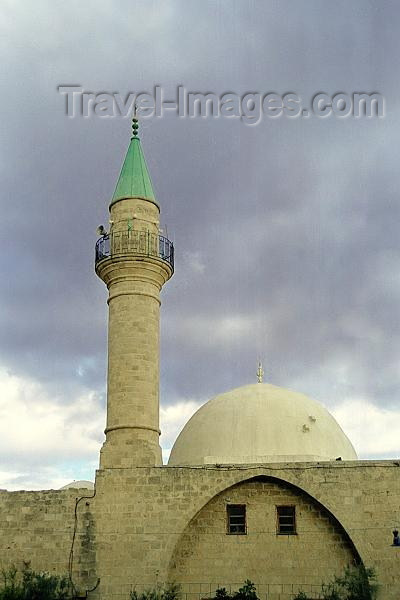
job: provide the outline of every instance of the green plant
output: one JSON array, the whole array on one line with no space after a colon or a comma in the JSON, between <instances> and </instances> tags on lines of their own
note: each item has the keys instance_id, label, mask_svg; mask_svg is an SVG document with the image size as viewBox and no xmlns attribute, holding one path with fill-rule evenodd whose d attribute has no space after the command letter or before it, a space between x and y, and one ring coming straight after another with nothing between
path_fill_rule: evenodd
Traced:
<instances>
[{"instance_id":1,"label":"green plant","mask_svg":"<svg viewBox=\"0 0 400 600\"><path fill-rule=\"evenodd\" d=\"M233 596L233 600L259 600L256 592L256 588L254 584L250 580L246 580L243 585Z\"/></svg>"},{"instance_id":2,"label":"green plant","mask_svg":"<svg viewBox=\"0 0 400 600\"><path fill-rule=\"evenodd\" d=\"M246 580L241 588L235 592L229 594L225 588L218 588L215 593L215 596L207 600L259 600L256 591L256 587L250 580Z\"/></svg>"},{"instance_id":3,"label":"green plant","mask_svg":"<svg viewBox=\"0 0 400 600\"><path fill-rule=\"evenodd\" d=\"M180 593L180 586L174 583L169 584L161 585L149 589L139 593L135 589L130 592L130 600L178 600Z\"/></svg>"},{"instance_id":4,"label":"green plant","mask_svg":"<svg viewBox=\"0 0 400 600\"><path fill-rule=\"evenodd\" d=\"M378 586L376 582L376 576L375 571L371 568L367 568L361 565L359 567L347 568L343 577L336 577L334 582L342 593L339 599L344 598L344 600L373 600L376 598Z\"/></svg>"},{"instance_id":5,"label":"green plant","mask_svg":"<svg viewBox=\"0 0 400 600\"><path fill-rule=\"evenodd\" d=\"M344 600L337 586L336 579L334 582L327 585L323 585L323 599L326 600Z\"/></svg>"},{"instance_id":6,"label":"green plant","mask_svg":"<svg viewBox=\"0 0 400 600\"><path fill-rule=\"evenodd\" d=\"M220 588L216 590L215 597L218 600L227 600L231 598L230 593L229 595L226 589L227 588Z\"/></svg>"},{"instance_id":7,"label":"green plant","mask_svg":"<svg viewBox=\"0 0 400 600\"><path fill-rule=\"evenodd\" d=\"M19 573L13 565L8 571L2 571L2 584L0 588L0 600L68 600L70 597L68 580L66 577L62 577L43 572L35 572L28 568Z\"/></svg>"},{"instance_id":8,"label":"green plant","mask_svg":"<svg viewBox=\"0 0 400 600\"><path fill-rule=\"evenodd\" d=\"M335 577L332 583L322 585L322 596L323 600L376 600L378 586L376 582L376 575L373 569L364 567L362 564L358 566L346 569L342 577ZM304 592L299 592L292 600L311 600Z\"/></svg>"},{"instance_id":9,"label":"green plant","mask_svg":"<svg viewBox=\"0 0 400 600\"><path fill-rule=\"evenodd\" d=\"M19 588L17 580L17 569L13 566L7 571L2 570L2 580L3 578L2 586L0 592L0 600L11 600L18 599Z\"/></svg>"}]
</instances>

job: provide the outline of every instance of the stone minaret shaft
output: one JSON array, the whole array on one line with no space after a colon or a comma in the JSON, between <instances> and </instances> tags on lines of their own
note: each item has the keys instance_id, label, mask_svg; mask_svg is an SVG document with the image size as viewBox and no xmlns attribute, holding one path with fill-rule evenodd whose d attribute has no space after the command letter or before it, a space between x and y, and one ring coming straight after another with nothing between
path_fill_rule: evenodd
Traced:
<instances>
[{"instance_id":1,"label":"stone minaret shaft","mask_svg":"<svg viewBox=\"0 0 400 600\"><path fill-rule=\"evenodd\" d=\"M133 119L133 135L110 207L110 232L98 240L96 247L96 273L105 283L109 291L107 414L106 439L101 451L100 468L141 466L162 464L159 442L159 340L160 294L163 284L173 275L173 246L167 239L159 235L159 208L155 199L145 160L137 133L137 120Z\"/></svg>"}]
</instances>

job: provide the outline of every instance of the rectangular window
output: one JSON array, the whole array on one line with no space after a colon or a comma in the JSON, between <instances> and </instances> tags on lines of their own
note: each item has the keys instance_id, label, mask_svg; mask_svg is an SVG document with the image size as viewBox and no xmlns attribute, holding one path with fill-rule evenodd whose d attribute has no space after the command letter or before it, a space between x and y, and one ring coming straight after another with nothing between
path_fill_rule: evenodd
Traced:
<instances>
[{"instance_id":1,"label":"rectangular window","mask_svg":"<svg viewBox=\"0 0 400 600\"><path fill-rule=\"evenodd\" d=\"M246 505L236 505L232 504L227 506L227 534L237 534L241 535L246 534Z\"/></svg>"},{"instance_id":2,"label":"rectangular window","mask_svg":"<svg viewBox=\"0 0 400 600\"><path fill-rule=\"evenodd\" d=\"M277 514L277 534L283 534L287 535L296 534L295 506L276 506Z\"/></svg>"}]
</instances>

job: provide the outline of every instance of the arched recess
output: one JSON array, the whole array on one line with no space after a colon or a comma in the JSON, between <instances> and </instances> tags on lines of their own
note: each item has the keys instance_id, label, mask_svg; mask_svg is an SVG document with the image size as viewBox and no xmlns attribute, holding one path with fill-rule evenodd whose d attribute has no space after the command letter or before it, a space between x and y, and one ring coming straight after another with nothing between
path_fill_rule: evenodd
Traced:
<instances>
[{"instance_id":1,"label":"arched recess","mask_svg":"<svg viewBox=\"0 0 400 600\"><path fill-rule=\"evenodd\" d=\"M213 586L241 584L245 579L250 579L270 592L270 586L275 586L281 594L286 589L289 594L300 589L317 592L322 582L328 582L337 574L341 574L347 565L362 562L360 555L350 537L335 515L310 494L294 484L269 475L256 475L233 484L218 493L206 503L188 523L176 544L169 565L169 579L187 587L186 592L193 590L193 585L210 585L210 593ZM228 535L227 530L227 508L229 504L246 505L247 531L245 535ZM277 528L277 506L294 506L296 517L296 533L292 535L280 535Z\"/></svg>"}]
</instances>

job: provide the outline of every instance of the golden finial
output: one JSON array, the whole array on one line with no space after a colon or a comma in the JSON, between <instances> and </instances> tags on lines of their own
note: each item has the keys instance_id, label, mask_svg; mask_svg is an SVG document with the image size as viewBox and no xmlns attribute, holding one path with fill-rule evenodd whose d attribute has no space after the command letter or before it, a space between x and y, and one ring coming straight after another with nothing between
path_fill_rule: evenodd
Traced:
<instances>
[{"instance_id":1,"label":"golden finial","mask_svg":"<svg viewBox=\"0 0 400 600\"><path fill-rule=\"evenodd\" d=\"M261 361L260 360L258 364L257 375L258 383L263 383L264 372Z\"/></svg>"}]
</instances>

